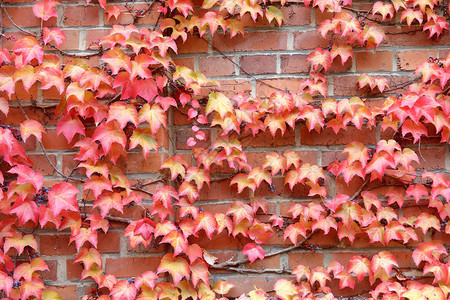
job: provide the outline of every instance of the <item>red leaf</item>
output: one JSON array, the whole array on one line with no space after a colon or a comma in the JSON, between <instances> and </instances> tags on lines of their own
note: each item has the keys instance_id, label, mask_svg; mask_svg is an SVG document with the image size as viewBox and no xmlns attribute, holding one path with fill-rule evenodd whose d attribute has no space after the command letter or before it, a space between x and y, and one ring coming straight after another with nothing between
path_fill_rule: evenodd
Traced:
<instances>
[{"instance_id":1,"label":"red leaf","mask_svg":"<svg viewBox=\"0 0 450 300\"><path fill-rule=\"evenodd\" d=\"M43 0L38 2L33 5L33 12L35 16L42 19L46 21L52 17L58 17L55 7L56 4L59 4L59 2L51 0Z\"/></svg>"},{"instance_id":2,"label":"red leaf","mask_svg":"<svg viewBox=\"0 0 450 300\"><path fill-rule=\"evenodd\" d=\"M53 186L48 195L48 205L51 210L55 216L59 214L62 210L78 211L79 207L77 201L76 196L80 191L72 185L68 183L62 182L64 183L59 183Z\"/></svg>"},{"instance_id":3,"label":"red leaf","mask_svg":"<svg viewBox=\"0 0 450 300\"><path fill-rule=\"evenodd\" d=\"M45 44L47 44L51 41L53 40L56 44L59 48L63 42L66 41L66 37L63 31L62 30L58 28L54 28L50 29L46 27L44 27L43 32L43 40Z\"/></svg>"},{"instance_id":4,"label":"red leaf","mask_svg":"<svg viewBox=\"0 0 450 300\"><path fill-rule=\"evenodd\" d=\"M245 245L242 252L242 255L247 255L251 263L252 263L258 258L262 260L264 260L264 250L259 246L253 243L249 243Z\"/></svg>"}]
</instances>

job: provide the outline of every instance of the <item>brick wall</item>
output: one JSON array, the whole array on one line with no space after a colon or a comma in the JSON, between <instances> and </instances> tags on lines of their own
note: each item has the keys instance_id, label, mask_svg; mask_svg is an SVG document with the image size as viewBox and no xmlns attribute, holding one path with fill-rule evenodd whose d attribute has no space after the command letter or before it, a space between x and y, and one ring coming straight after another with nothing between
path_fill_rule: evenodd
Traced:
<instances>
[{"instance_id":1,"label":"brick wall","mask_svg":"<svg viewBox=\"0 0 450 300\"><path fill-rule=\"evenodd\" d=\"M318 24L328 15L299 4L292 4L281 9L285 15L285 24L279 28L264 21L254 22L248 18L244 23L248 26L244 35L230 39L217 32L214 36L206 35L202 38L190 36L185 44L179 44L177 63L200 71L221 83L220 90L229 96L241 91L265 98L278 89L296 91L300 81L309 75L310 66L305 59L317 47L328 47L330 43L316 32ZM426 33L402 26L387 26L386 41L375 51L357 47L353 58L343 65L335 62L327 75L329 95L338 98L364 94L356 87L356 79L362 73L386 76L393 87L411 79L416 67L430 56L444 58L449 52L450 36L447 31L440 39L427 39ZM380 128L360 130L351 128L337 135L329 128L319 133L310 131L303 125L274 138L268 133L241 137L241 142L246 149L249 162L252 166L261 165L267 153L289 149L297 151L304 162L325 166L338 157L342 149L352 141L360 141L368 145L376 145L379 140L391 136L391 132L382 132ZM327 266L333 259L345 264L354 254L373 253L387 247L395 256L401 267L412 266L411 252L400 243L392 242L385 247L378 243L371 244L365 235L358 236L353 244L339 240L336 234L325 236L317 234L308 242L321 249L314 251L299 249L244 266L250 269L271 269L283 271L301 264L311 267ZM44 26L60 26L68 38L62 46L63 50L89 54L96 51L98 42L114 24L130 24L131 16L123 13L118 20L107 20L106 12L96 4L86 5L84 1L63 1L57 6L58 18L44 22ZM94 281L81 280L82 265L73 261L77 253L74 243L68 246L70 232L56 232L50 228L39 230L39 252L51 270L43 274L46 283L65 299L75 299L89 292ZM170 246L153 244L147 248L140 246L132 250L123 234L127 222L113 222L108 234L99 233L99 250L102 255L104 271L121 278L134 277L147 270L155 271L162 256L169 250ZM186 145L186 140L192 136L191 123L183 110L175 110L170 121L170 131L161 133L164 148L157 154L152 152L145 160L138 149L130 151L127 160L121 158L116 164L129 175L132 184L157 177L161 162L170 154L182 154L190 163L193 159L190 149ZM52 161L60 172L68 175L75 165L73 158L77 151L63 137L56 134L57 121L54 117L54 105L59 99L59 95L53 88L44 92L35 85L28 93L23 90L17 92L17 100L21 101L29 117L44 122L48 134L44 136L43 143ZM211 182L211 186L204 188L197 203L205 211L224 212L235 199L249 199L248 191L238 194L235 186L230 188L229 169L214 169L214 177L226 179ZM268 198L269 212L287 216L289 207L294 202L309 202L308 190L297 185L292 193L281 178L274 178L274 192L267 187L258 188L254 194ZM271 290L276 279L287 276L275 274L245 274L220 271L211 273L213 280L223 279L235 284L229 296L236 297L254 287ZM208 249L222 261L241 255L242 248L248 240L244 238L233 238L223 233L210 240L203 235L191 240ZM32 14L32 1L4 0L3 6L17 25L27 30L37 32L41 24ZM415 167L450 169L450 154L448 147L444 148L433 137L422 141L422 155L428 160ZM38 143L31 139L24 145L35 164L33 168L45 175L46 186L62 180L46 160ZM354 178L348 185L341 179L329 175L324 183L330 197L343 192L351 196L363 182ZM2 11L3 32L5 36L19 37L23 35ZM125 207L123 216L117 212L116 217L132 220L141 218L145 211L140 207ZM17 126L25 119L17 105L1 123ZM267 252L290 244L282 239L283 233L279 230L264 248ZM210 147L217 135L217 130L207 128L203 146ZM155 15L147 15L137 21L137 27L153 25L156 21ZM422 236L423 239L442 239L447 245L450 241L447 235L437 232L432 236ZM416 215L421 211L417 206L399 211L403 216ZM368 106L380 104L384 98L375 95L367 97ZM367 288L361 283L354 292L348 288L341 291L343 295L356 293ZM1 47L11 49L15 41L3 37ZM156 183L145 188L152 193L164 184ZM97 65L100 57L94 56L88 60L91 65ZM135 9L146 7L146 2L135 1ZM144 207L150 207L150 197L144 194ZM356 6L367 7L370 2L358 1ZM72 59L54 51L66 62ZM113 1L123 7L124 1ZM403 93L402 88L391 93ZM38 107L27 107L37 102ZM83 175L79 168L76 175ZM203 93L217 89L212 87Z\"/></svg>"}]
</instances>

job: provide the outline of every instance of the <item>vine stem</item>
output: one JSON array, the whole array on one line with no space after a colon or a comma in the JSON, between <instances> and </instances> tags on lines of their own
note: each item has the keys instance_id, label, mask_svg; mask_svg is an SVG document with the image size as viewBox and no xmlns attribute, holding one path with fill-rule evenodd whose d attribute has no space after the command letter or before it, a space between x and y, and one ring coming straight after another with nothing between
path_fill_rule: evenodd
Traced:
<instances>
[{"instance_id":1,"label":"vine stem","mask_svg":"<svg viewBox=\"0 0 450 300\"><path fill-rule=\"evenodd\" d=\"M34 33L24 29L15 23L7 11L5 7L1 6L2 9L5 13L7 17L16 28L23 32L33 36L37 38L40 36Z\"/></svg>"},{"instance_id":2,"label":"vine stem","mask_svg":"<svg viewBox=\"0 0 450 300\"><path fill-rule=\"evenodd\" d=\"M276 251L269 253L264 256L264 258L266 258L278 255L289 252L300 247L310 238L314 235L316 231L312 231L298 243L292 246ZM249 258L235 261L231 261L231 260L218 264L210 265L211 268L217 269L221 269L236 266L245 263L250 262Z\"/></svg>"},{"instance_id":3,"label":"vine stem","mask_svg":"<svg viewBox=\"0 0 450 300\"><path fill-rule=\"evenodd\" d=\"M63 173L59 171L50 159L46 149L41 141L37 140L39 143L42 149L43 153L46 158L48 162L51 166L59 175L63 177L67 180L72 179L72 180L84 182L84 180L80 179L78 179L68 176ZM21 111L27 120L30 120L21 103L19 99L18 102L18 104Z\"/></svg>"}]
</instances>

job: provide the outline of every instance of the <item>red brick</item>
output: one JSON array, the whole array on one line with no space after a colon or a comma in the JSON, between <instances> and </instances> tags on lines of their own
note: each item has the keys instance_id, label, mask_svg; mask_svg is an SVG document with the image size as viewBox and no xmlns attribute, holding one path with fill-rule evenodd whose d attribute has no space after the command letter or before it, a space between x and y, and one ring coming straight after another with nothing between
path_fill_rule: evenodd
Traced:
<instances>
[{"instance_id":1,"label":"red brick","mask_svg":"<svg viewBox=\"0 0 450 300\"><path fill-rule=\"evenodd\" d=\"M41 280L50 280L55 281L58 279L57 276L57 266L58 262L55 260L46 260L45 262L50 270L41 272L42 274Z\"/></svg>"},{"instance_id":2,"label":"red brick","mask_svg":"<svg viewBox=\"0 0 450 300\"><path fill-rule=\"evenodd\" d=\"M340 153L343 151L323 151L322 154L322 166L327 166L332 162L336 160L340 161L344 160L347 156L347 154L343 153L345 154Z\"/></svg>"},{"instance_id":3,"label":"red brick","mask_svg":"<svg viewBox=\"0 0 450 300\"><path fill-rule=\"evenodd\" d=\"M33 169L43 175L53 175L55 172L54 168L52 167L45 156L39 155L29 155L29 158L33 161L34 165L33 164ZM51 162L56 166L56 156L54 155L49 154L48 156Z\"/></svg>"},{"instance_id":4,"label":"red brick","mask_svg":"<svg viewBox=\"0 0 450 300\"><path fill-rule=\"evenodd\" d=\"M120 157L116 165L125 173L144 173L159 172L161 164L167 158L161 153L158 154L154 153L149 153L146 158L140 153L129 153L127 158Z\"/></svg>"},{"instance_id":5,"label":"red brick","mask_svg":"<svg viewBox=\"0 0 450 300\"><path fill-rule=\"evenodd\" d=\"M397 26L389 26L385 28L386 40L386 44L394 46L401 46L405 47L410 46L426 46L430 48L437 45L448 45L450 42L450 35L441 35L439 39L433 38L429 39L429 31L423 32L421 26L412 26L409 29L406 25L401 27Z\"/></svg>"},{"instance_id":6,"label":"red brick","mask_svg":"<svg viewBox=\"0 0 450 300\"><path fill-rule=\"evenodd\" d=\"M37 84L35 84L27 91L24 89L22 81L18 81L15 86L15 93L11 95L11 100L18 100L22 101L22 105L24 106L28 106L30 100L36 100L37 98ZM7 99L9 98L6 93L7 92L1 91L0 96L5 98Z\"/></svg>"},{"instance_id":7,"label":"red brick","mask_svg":"<svg viewBox=\"0 0 450 300\"><path fill-rule=\"evenodd\" d=\"M152 271L156 272L162 257L122 257L115 259L106 259L106 264L105 271L114 275L117 277L134 277L138 276L147 271Z\"/></svg>"},{"instance_id":8,"label":"red brick","mask_svg":"<svg viewBox=\"0 0 450 300\"><path fill-rule=\"evenodd\" d=\"M356 71L375 71L392 70L392 53L388 51L378 51L374 52L359 52L355 53L356 65Z\"/></svg>"},{"instance_id":9,"label":"red brick","mask_svg":"<svg viewBox=\"0 0 450 300\"><path fill-rule=\"evenodd\" d=\"M242 56L240 62L241 67L244 71L240 70L242 74L265 74L276 73L276 57L273 55L249 55L247 56Z\"/></svg>"},{"instance_id":10,"label":"red brick","mask_svg":"<svg viewBox=\"0 0 450 300\"><path fill-rule=\"evenodd\" d=\"M319 134L316 130L309 131L306 126L302 126L300 129L301 145L323 145L327 146L334 145L345 145L353 141L359 141L365 144L376 144L376 128L369 129L366 127L364 127L360 130L355 127L351 126L347 126L347 129L345 131L341 131L337 134L330 128L323 129Z\"/></svg>"},{"instance_id":11,"label":"red brick","mask_svg":"<svg viewBox=\"0 0 450 300\"><path fill-rule=\"evenodd\" d=\"M194 58L177 58L173 59L174 63L179 66L183 66L188 68L194 70L195 66L195 63Z\"/></svg>"},{"instance_id":12,"label":"red brick","mask_svg":"<svg viewBox=\"0 0 450 300\"><path fill-rule=\"evenodd\" d=\"M289 260L289 267L290 269L294 269L297 265L302 265L306 266L310 268L314 268L319 266L323 266L323 255L319 253L311 252L298 252L296 253L292 252L288 254Z\"/></svg>"},{"instance_id":13,"label":"red brick","mask_svg":"<svg viewBox=\"0 0 450 300\"><path fill-rule=\"evenodd\" d=\"M436 169L442 168L445 164L446 153L446 149L442 147L428 147L426 148L422 146L420 150L418 149L413 149L416 153L419 159L419 165L415 161L410 165L416 168L423 168L427 169L431 168Z\"/></svg>"},{"instance_id":14,"label":"red brick","mask_svg":"<svg viewBox=\"0 0 450 300\"><path fill-rule=\"evenodd\" d=\"M205 57L199 58L199 71L203 73L204 75L209 76L229 76L235 74L235 65L233 62L233 57L226 58L226 57L221 56L219 57Z\"/></svg>"},{"instance_id":15,"label":"red brick","mask_svg":"<svg viewBox=\"0 0 450 300\"><path fill-rule=\"evenodd\" d=\"M290 26L296 26L309 25L311 22L311 9L308 7L299 6L295 5L292 5L288 7L283 7L279 9L283 12L284 18L284 20L283 25Z\"/></svg>"},{"instance_id":16,"label":"red brick","mask_svg":"<svg viewBox=\"0 0 450 300\"><path fill-rule=\"evenodd\" d=\"M55 285L51 285L48 287L46 287L46 290L53 291L57 293L61 296L61 299L76 299L79 297L78 290L78 286L76 285L60 285L62 286Z\"/></svg>"},{"instance_id":17,"label":"red brick","mask_svg":"<svg viewBox=\"0 0 450 300\"><path fill-rule=\"evenodd\" d=\"M63 97L62 96L59 92L55 87L52 87L46 90L43 90L43 95L44 99L49 100L59 100Z\"/></svg>"},{"instance_id":18,"label":"red brick","mask_svg":"<svg viewBox=\"0 0 450 300\"><path fill-rule=\"evenodd\" d=\"M243 147L277 147L284 146L295 145L295 134L294 130L288 130L282 135L280 130L278 130L273 138L270 131L266 131L258 133L254 136L250 134L246 136L242 136L238 138L241 143Z\"/></svg>"},{"instance_id":19,"label":"red brick","mask_svg":"<svg viewBox=\"0 0 450 300\"><path fill-rule=\"evenodd\" d=\"M53 149L71 149L76 142L76 138L70 143L69 144L63 134L57 135L56 130L57 129L47 129L47 134L43 134L42 138L42 142L46 150Z\"/></svg>"},{"instance_id":20,"label":"red brick","mask_svg":"<svg viewBox=\"0 0 450 300\"><path fill-rule=\"evenodd\" d=\"M77 253L74 241L69 246L70 235L66 234L54 234L50 235L40 235L40 250L39 252L43 255L62 255L75 254Z\"/></svg>"},{"instance_id":21,"label":"red brick","mask_svg":"<svg viewBox=\"0 0 450 300\"><path fill-rule=\"evenodd\" d=\"M208 42L202 38L194 36L188 35L186 42L179 41L177 44L178 50L178 54L193 53L204 53L208 51Z\"/></svg>"},{"instance_id":22,"label":"red brick","mask_svg":"<svg viewBox=\"0 0 450 300\"><path fill-rule=\"evenodd\" d=\"M78 50L79 48L79 30L66 30L68 29L64 30L63 31L66 37L66 41L62 43L60 48L63 50Z\"/></svg>"},{"instance_id":23,"label":"red brick","mask_svg":"<svg viewBox=\"0 0 450 300\"><path fill-rule=\"evenodd\" d=\"M227 52L242 51L274 50L282 50L286 49L287 45L287 33L278 31L265 31L263 32L246 32L244 38L240 35L236 36L231 39L225 35L215 35L213 39L213 45L221 51Z\"/></svg>"},{"instance_id":24,"label":"red brick","mask_svg":"<svg viewBox=\"0 0 450 300\"><path fill-rule=\"evenodd\" d=\"M263 261L259 259L258 259L252 263L246 263L245 267L251 269L279 269L280 267L280 258L277 254L277 256L273 256L265 258ZM266 251L266 254L270 252Z\"/></svg>"},{"instance_id":25,"label":"red brick","mask_svg":"<svg viewBox=\"0 0 450 300\"><path fill-rule=\"evenodd\" d=\"M11 7L5 8L8 14L11 18L18 26L23 27L41 27L41 20L34 15L32 10L32 6L20 7ZM3 10L2 12L3 27L15 27L9 19ZM48 20L49 21L44 21L43 26L52 27L56 26L56 22L57 18L53 17Z\"/></svg>"},{"instance_id":26,"label":"red brick","mask_svg":"<svg viewBox=\"0 0 450 300\"><path fill-rule=\"evenodd\" d=\"M329 45L329 41L325 39L315 30L309 30L311 31L295 32L294 35L294 39L293 46L294 44L294 49L299 50L312 50L319 47L321 48L325 48Z\"/></svg>"},{"instance_id":27,"label":"red brick","mask_svg":"<svg viewBox=\"0 0 450 300\"><path fill-rule=\"evenodd\" d=\"M99 25L99 6L95 5L84 6L78 5L80 6L72 6L66 7L64 11L63 22L65 26L94 26Z\"/></svg>"},{"instance_id":28,"label":"red brick","mask_svg":"<svg viewBox=\"0 0 450 300\"><path fill-rule=\"evenodd\" d=\"M344 267L345 268L346 268L349 262L354 256L365 255L367 255L363 252L343 252L333 251L335 252L331 253L331 257L332 261L336 261L343 265Z\"/></svg>"},{"instance_id":29,"label":"red brick","mask_svg":"<svg viewBox=\"0 0 450 300\"><path fill-rule=\"evenodd\" d=\"M310 64L307 61L307 55L303 54L294 54L290 55L281 55L281 73L305 73L309 72L310 68Z\"/></svg>"},{"instance_id":30,"label":"red brick","mask_svg":"<svg viewBox=\"0 0 450 300\"><path fill-rule=\"evenodd\" d=\"M120 243L121 233L117 231L108 231L106 234L102 232L101 231L98 235L98 246L97 250L101 253L111 253L120 252Z\"/></svg>"},{"instance_id":31,"label":"red brick","mask_svg":"<svg viewBox=\"0 0 450 300\"><path fill-rule=\"evenodd\" d=\"M412 265L412 253L410 252L405 251L403 252L391 252L394 256L400 268L404 268L411 267Z\"/></svg>"},{"instance_id":32,"label":"red brick","mask_svg":"<svg viewBox=\"0 0 450 300\"><path fill-rule=\"evenodd\" d=\"M83 270L83 266L82 263L74 263L73 259L71 259L66 261L67 279L70 280L78 280L81 278L81 274Z\"/></svg>"},{"instance_id":33,"label":"red brick","mask_svg":"<svg viewBox=\"0 0 450 300\"><path fill-rule=\"evenodd\" d=\"M231 179L225 179L227 180L216 181L212 181L209 186L204 186L201 191L199 197L200 200L208 200L231 199L243 199L248 198L248 189L243 190L243 192L237 195L237 189L236 185L230 186Z\"/></svg>"},{"instance_id":34,"label":"red brick","mask_svg":"<svg viewBox=\"0 0 450 300\"><path fill-rule=\"evenodd\" d=\"M360 92L357 83L358 76L347 75L345 76L338 76L334 78L334 95L351 96L358 95Z\"/></svg>"},{"instance_id":35,"label":"red brick","mask_svg":"<svg viewBox=\"0 0 450 300\"><path fill-rule=\"evenodd\" d=\"M90 49L95 50L99 48L99 43L103 38L104 37L109 34L110 30L111 29L88 29L90 30L86 30L86 49Z\"/></svg>"},{"instance_id":36,"label":"red brick","mask_svg":"<svg viewBox=\"0 0 450 300\"><path fill-rule=\"evenodd\" d=\"M331 73L343 73L351 70L352 66L352 59L350 58L343 64L342 64L340 56L334 59L329 70L326 72Z\"/></svg>"},{"instance_id":37,"label":"red brick","mask_svg":"<svg viewBox=\"0 0 450 300\"><path fill-rule=\"evenodd\" d=\"M436 57L436 50L410 50L406 51L402 51L397 53L398 66L401 70L410 71L415 70L419 64L428 60L430 56Z\"/></svg>"},{"instance_id":38,"label":"red brick","mask_svg":"<svg viewBox=\"0 0 450 300\"><path fill-rule=\"evenodd\" d=\"M284 78L282 79L265 79L257 81L256 92L257 96L262 98L269 97L273 93L280 90L289 91L293 93L297 92L300 84L305 78Z\"/></svg>"}]
</instances>

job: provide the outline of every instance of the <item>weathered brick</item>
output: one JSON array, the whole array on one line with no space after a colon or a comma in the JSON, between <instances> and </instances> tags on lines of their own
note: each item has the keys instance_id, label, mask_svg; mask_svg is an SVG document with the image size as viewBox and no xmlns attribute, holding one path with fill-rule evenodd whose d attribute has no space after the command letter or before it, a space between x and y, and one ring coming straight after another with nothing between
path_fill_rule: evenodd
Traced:
<instances>
[{"instance_id":1,"label":"weathered brick","mask_svg":"<svg viewBox=\"0 0 450 300\"><path fill-rule=\"evenodd\" d=\"M225 52L236 51L246 51L269 50L281 50L286 49L287 43L287 32L271 31L265 31L263 32L247 32L244 37L240 35L236 36L231 39L227 36L221 35L215 35L213 39L213 45L218 49Z\"/></svg>"},{"instance_id":2,"label":"weathered brick","mask_svg":"<svg viewBox=\"0 0 450 300\"><path fill-rule=\"evenodd\" d=\"M430 56L436 57L436 50L410 50L406 51L402 51L397 53L398 66L401 70L410 71L415 70L419 64L428 60Z\"/></svg>"},{"instance_id":3,"label":"weathered brick","mask_svg":"<svg viewBox=\"0 0 450 300\"><path fill-rule=\"evenodd\" d=\"M388 51L377 51L373 52L365 51L363 52L359 52L355 53L356 65L356 70L364 72L369 71L387 71L392 70L392 53Z\"/></svg>"},{"instance_id":4,"label":"weathered brick","mask_svg":"<svg viewBox=\"0 0 450 300\"><path fill-rule=\"evenodd\" d=\"M284 73L305 73L309 72L310 68L310 64L307 61L307 55L301 54L293 54L291 55L281 55L281 72Z\"/></svg>"},{"instance_id":5,"label":"weathered brick","mask_svg":"<svg viewBox=\"0 0 450 300\"><path fill-rule=\"evenodd\" d=\"M220 57L205 57L199 58L199 71L203 73L204 75L209 76L229 76L234 75L235 71L235 65L233 62L233 57L225 58L227 57L218 56Z\"/></svg>"},{"instance_id":6,"label":"weathered brick","mask_svg":"<svg viewBox=\"0 0 450 300\"><path fill-rule=\"evenodd\" d=\"M141 275L142 273L150 270L155 272L158 267L162 257L120 257L122 258L111 259L113 258L106 259L106 267L105 271L114 275L117 277L135 277Z\"/></svg>"},{"instance_id":7,"label":"weathered brick","mask_svg":"<svg viewBox=\"0 0 450 300\"><path fill-rule=\"evenodd\" d=\"M99 7L96 5L83 6L79 5L80 6L71 6L65 7L64 12L63 21L65 26L94 26L99 25Z\"/></svg>"},{"instance_id":8,"label":"weathered brick","mask_svg":"<svg viewBox=\"0 0 450 300\"><path fill-rule=\"evenodd\" d=\"M268 74L276 72L276 57L273 55L247 55L241 57L240 62L240 66L244 71L241 70L241 73L248 74Z\"/></svg>"}]
</instances>

